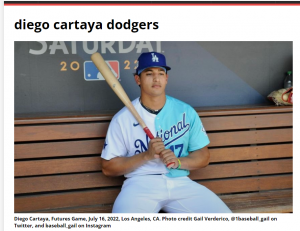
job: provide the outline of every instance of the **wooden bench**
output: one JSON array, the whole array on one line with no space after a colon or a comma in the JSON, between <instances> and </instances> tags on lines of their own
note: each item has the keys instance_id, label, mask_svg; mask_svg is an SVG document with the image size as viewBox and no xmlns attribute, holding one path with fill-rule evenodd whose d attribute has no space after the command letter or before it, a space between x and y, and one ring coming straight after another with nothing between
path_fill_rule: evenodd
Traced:
<instances>
[{"instance_id":1,"label":"wooden bench","mask_svg":"<svg viewBox=\"0 0 300 231\"><path fill-rule=\"evenodd\" d=\"M124 178L120 177L110 178L102 174L100 164L100 155L109 123L114 113L105 113L107 114L83 115L58 117L54 116L42 117L15 118L15 198L14 209L16 213L22 212L73 213L110 213L115 199L119 192ZM190 177L218 194L233 212L246 213L289 213L293 211L293 158L293 134L292 130L293 122L293 107L260 106L252 107L238 107L209 109L197 108L196 109L202 120L211 141L209 147L211 155L210 164L205 168L191 172Z\"/></svg>"}]
</instances>

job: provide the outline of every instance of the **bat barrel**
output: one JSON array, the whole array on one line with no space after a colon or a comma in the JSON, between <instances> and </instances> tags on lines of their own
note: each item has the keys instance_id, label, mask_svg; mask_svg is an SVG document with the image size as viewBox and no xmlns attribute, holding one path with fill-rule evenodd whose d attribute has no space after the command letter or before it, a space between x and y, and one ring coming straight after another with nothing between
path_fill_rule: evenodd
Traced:
<instances>
[{"instance_id":1,"label":"bat barrel","mask_svg":"<svg viewBox=\"0 0 300 231\"><path fill-rule=\"evenodd\" d=\"M137 112L123 88L110 69L107 65L102 56L98 53L94 53L93 55L92 53L91 59L95 65L109 85L119 98L129 110L138 122L143 129L147 128L146 124L144 122ZM151 133L148 128L147 134Z\"/></svg>"}]
</instances>

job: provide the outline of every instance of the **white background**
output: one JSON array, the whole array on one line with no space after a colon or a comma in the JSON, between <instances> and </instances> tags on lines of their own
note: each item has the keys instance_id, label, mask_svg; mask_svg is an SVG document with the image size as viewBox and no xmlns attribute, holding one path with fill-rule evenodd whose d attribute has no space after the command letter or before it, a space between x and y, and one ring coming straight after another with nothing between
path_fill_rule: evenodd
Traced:
<instances>
[{"instance_id":1,"label":"white background","mask_svg":"<svg viewBox=\"0 0 300 231\"><path fill-rule=\"evenodd\" d=\"M1 43L1 51L2 57L1 67L4 67L4 74L0 81L2 89L4 89L4 105L3 109L4 121L0 128L3 132L4 144L4 151L1 157L1 177L5 181L1 184L4 194L4 203L0 205L2 211L0 223L0 230L12 230L14 221L14 165L13 161L14 153L14 65L14 41L121 41L244 41L293 41L293 64L294 85L297 89L299 78L300 22L300 6L281 6L274 6L4 6L4 16L2 38L4 38L4 47ZM204 222L200 223L190 222L174 222L144 223L130 222L129 225L122 223L114 225L112 230L168 229L175 230L200 230L204 228L219 228L219 230L262 230L266 229L279 230L287 229L292 230L299 229L295 223L299 223L299 173L298 169L299 165L299 149L298 138L294 134L294 214L265 214L264 216L276 216L279 221L262 223L256 222ZM159 30L142 30L134 34L128 30L106 30L106 23L112 19L121 22L125 22L129 19L141 22L159 22ZM76 20L83 22L103 22L103 30L94 30L90 33L84 30L55 30L52 26L54 22L72 22ZM16 30L13 25L20 19L24 19L28 22L49 22L50 28L37 34L32 30ZM296 107L298 100L297 90L293 98L296 103L294 107L294 132L298 131L299 125L298 119L299 111ZM256 216L256 214L234 214L238 216ZM47 216L47 214L38 214L38 216ZM30 213L23 215L29 217Z\"/></svg>"}]
</instances>

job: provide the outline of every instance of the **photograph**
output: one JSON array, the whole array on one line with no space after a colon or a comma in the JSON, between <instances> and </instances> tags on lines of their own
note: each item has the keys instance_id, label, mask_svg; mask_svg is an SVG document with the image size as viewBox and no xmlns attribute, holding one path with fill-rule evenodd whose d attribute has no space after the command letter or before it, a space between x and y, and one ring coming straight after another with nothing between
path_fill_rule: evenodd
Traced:
<instances>
[{"instance_id":1,"label":"photograph","mask_svg":"<svg viewBox=\"0 0 300 231\"><path fill-rule=\"evenodd\" d=\"M14 164L14 213L198 213L293 213L293 109L292 105L293 83L293 43L289 41L250 42L130 41L22 41L14 43L14 90L15 127Z\"/></svg>"}]
</instances>

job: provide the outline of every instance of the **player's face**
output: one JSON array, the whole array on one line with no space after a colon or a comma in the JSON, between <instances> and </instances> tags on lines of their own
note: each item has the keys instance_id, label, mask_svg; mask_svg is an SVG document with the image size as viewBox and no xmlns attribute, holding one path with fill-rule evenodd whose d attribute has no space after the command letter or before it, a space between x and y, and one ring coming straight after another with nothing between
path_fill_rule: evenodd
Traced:
<instances>
[{"instance_id":1,"label":"player's face","mask_svg":"<svg viewBox=\"0 0 300 231\"><path fill-rule=\"evenodd\" d=\"M158 96L162 94L165 94L165 88L167 84L168 78L168 76L162 68L156 67L150 67L152 68L148 68L141 73L140 76L136 76L135 81L136 79L137 84L140 85L142 93L149 94L147 95L154 96Z\"/></svg>"}]
</instances>

